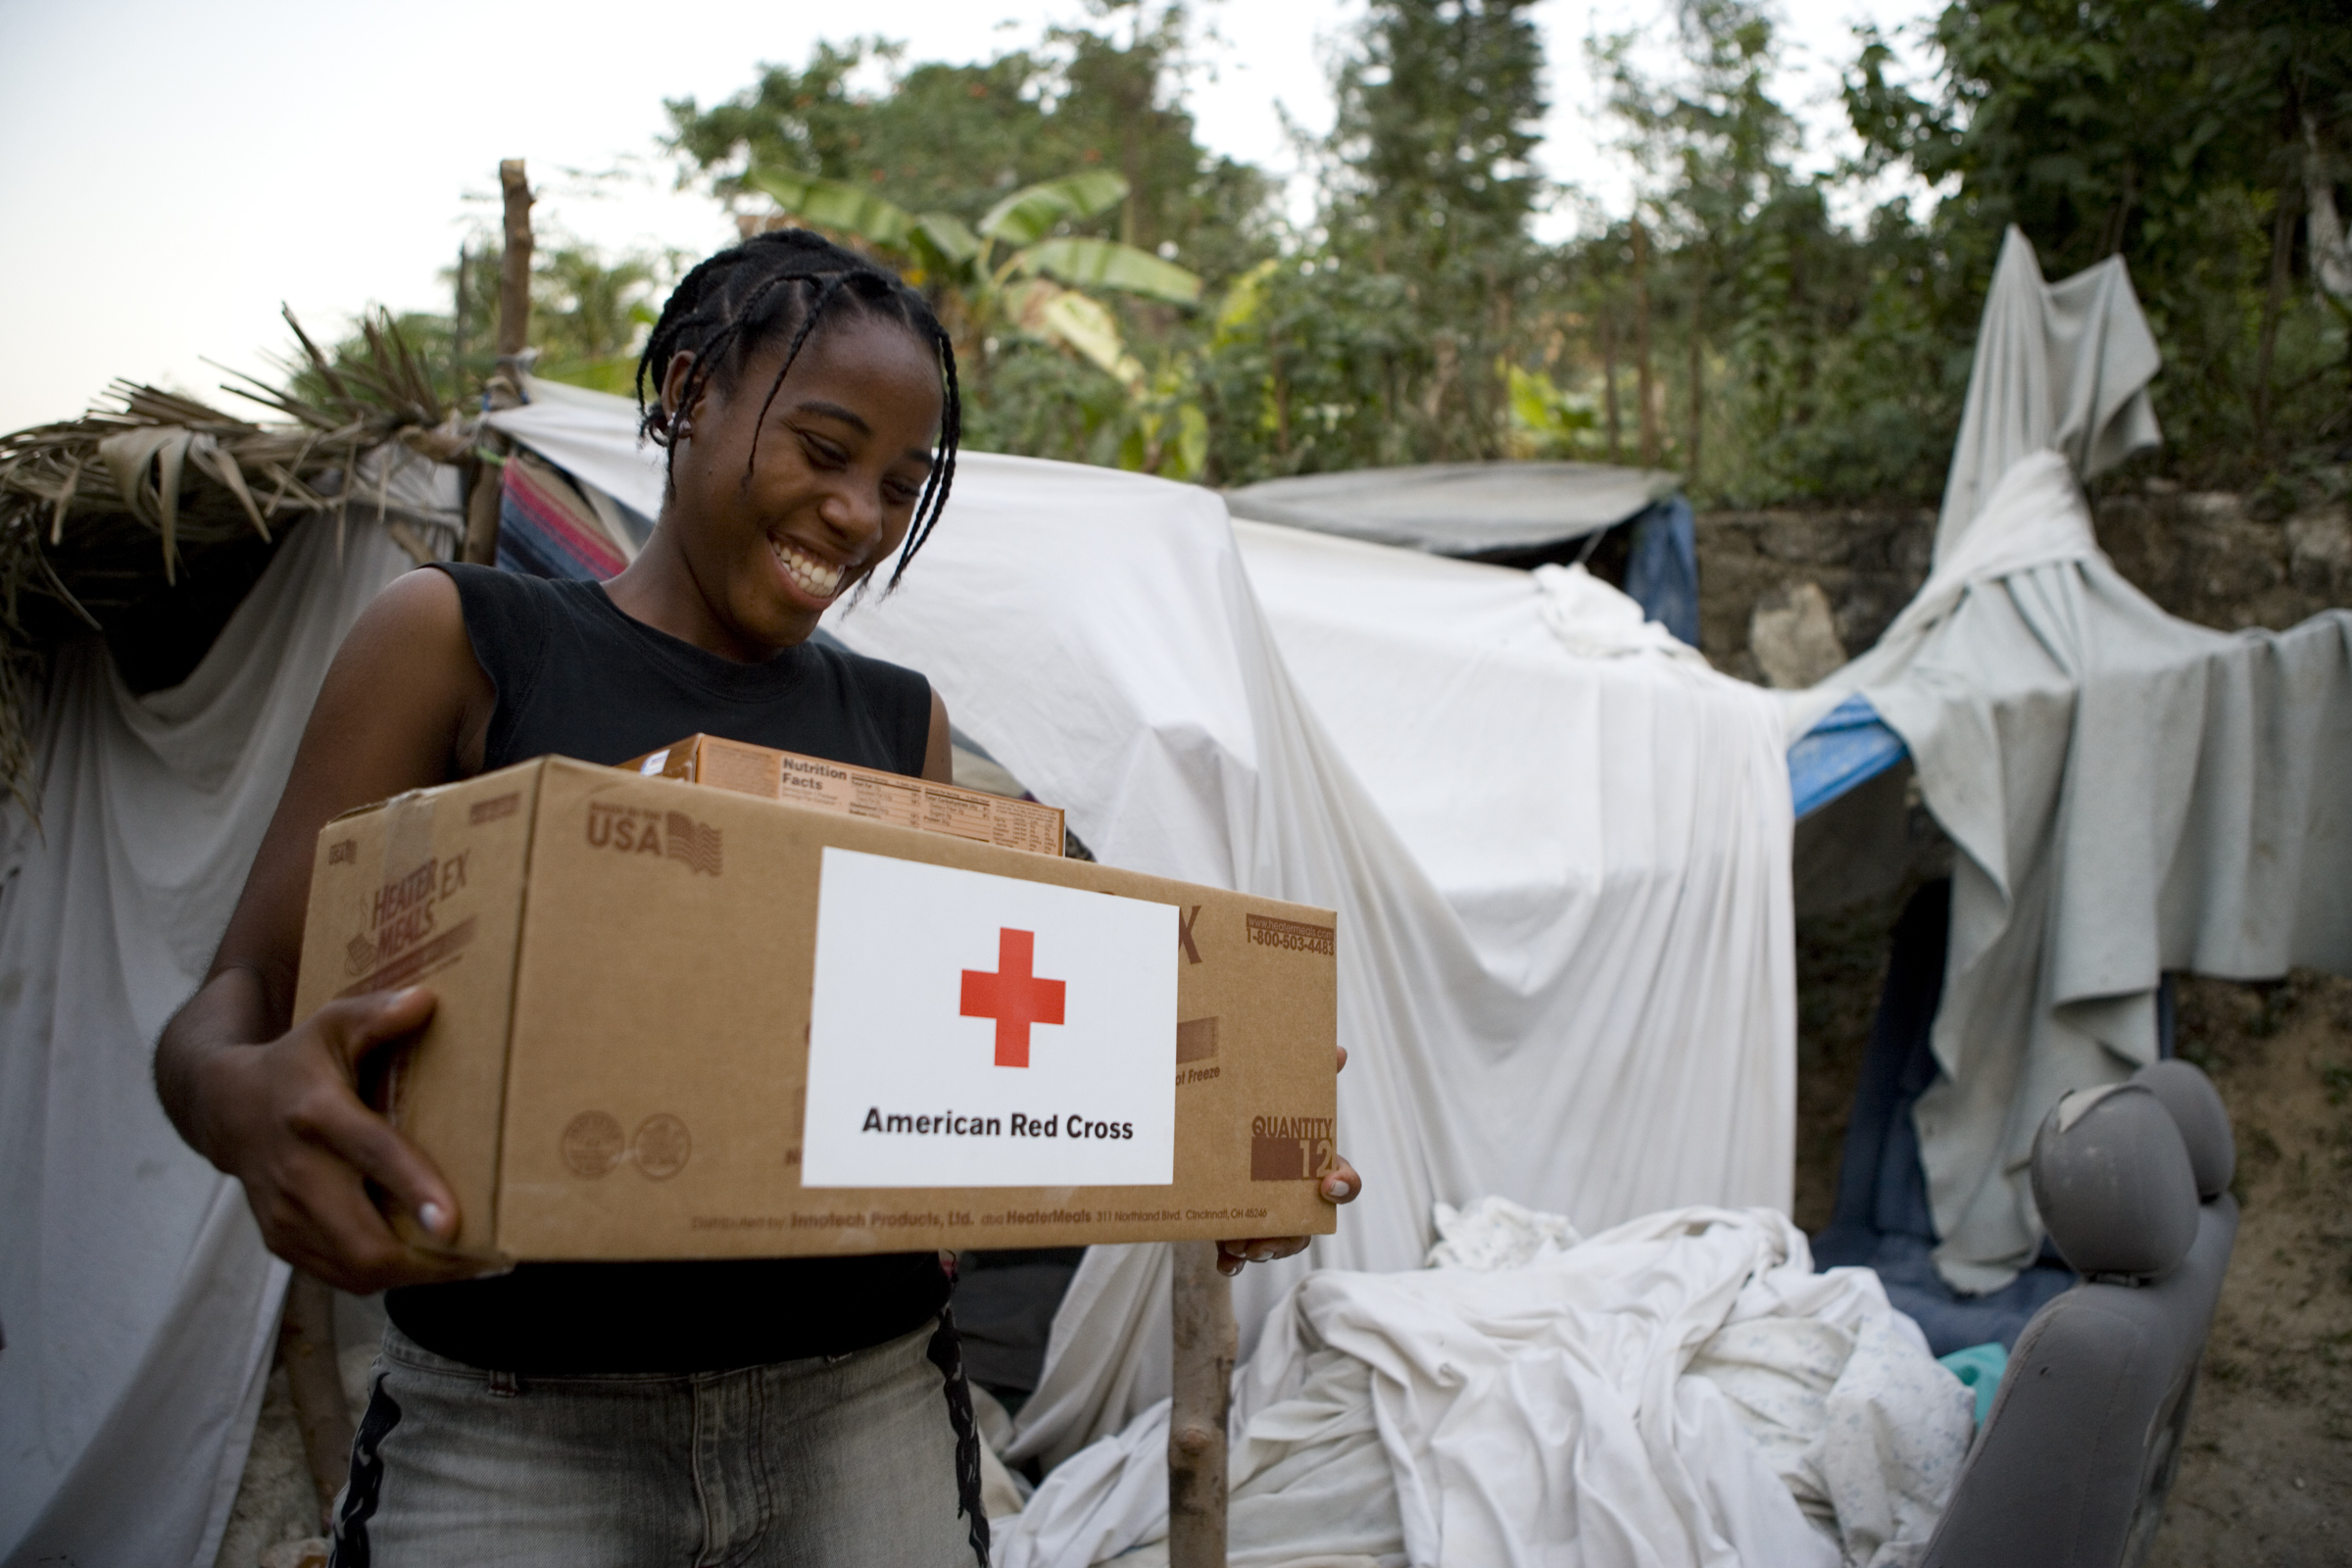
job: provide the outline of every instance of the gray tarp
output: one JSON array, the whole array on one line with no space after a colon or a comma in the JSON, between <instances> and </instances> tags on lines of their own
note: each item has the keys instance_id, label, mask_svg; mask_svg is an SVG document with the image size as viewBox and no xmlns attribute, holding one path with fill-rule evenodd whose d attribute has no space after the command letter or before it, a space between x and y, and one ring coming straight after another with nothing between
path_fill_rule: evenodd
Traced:
<instances>
[{"instance_id":1,"label":"gray tarp","mask_svg":"<svg viewBox=\"0 0 2352 1568\"><path fill-rule=\"evenodd\" d=\"M1623 523L1678 490L1674 474L1589 463L1512 463L1437 465L1354 470L1262 481L1225 493L1230 515L1450 556L1467 556L1540 548Z\"/></svg>"},{"instance_id":2,"label":"gray tarp","mask_svg":"<svg viewBox=\"0 0 2352 1568\"><path fill-rule=\"evenodd\" d=\"M2258 979L2300 965L2352 969L2352 612L2329 612L2286 632L2220 633L2166 615L2098 551L2076 471L2113 464L2155 437L2142 387L2155 368L2155 352L2118 261L2053 287L2042 284L2030 245L2013 230L1991 289L1931 578L1874 650L1788 705L1791 740L1847 694L1860 691L1910 748L1928 807L1958 847L1945 987L1932 1040L1942 1073L1915 1110L1944 1277L1964 1292L1999 1288L2033 1257L2042 1235L2026 1174L2033 1133L2045 1109L2067 1091L2120 1081L2157 1051L2155 990L2167 968Z\"/></svg>"}]
</instances>

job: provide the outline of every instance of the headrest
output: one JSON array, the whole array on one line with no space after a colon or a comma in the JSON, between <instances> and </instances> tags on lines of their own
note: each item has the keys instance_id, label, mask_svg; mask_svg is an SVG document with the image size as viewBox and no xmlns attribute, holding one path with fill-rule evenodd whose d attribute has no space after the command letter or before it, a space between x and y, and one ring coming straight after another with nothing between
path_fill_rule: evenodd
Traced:
<instances>
[{"instance_id":1,"label":"headrest","mask_svg":"<svg viewBox=\"0 0 2352 1568\"><path fill-rule=\"evenodd\" d=\"M2196 1182L2182 1136L2164 1102L2147 1087L2129 1083L2070 1094L2053 1108L2036 1134L2032 1162L2032 1189L2049 1236L2069 1264L2082 1274L2161 1278L2180 1263L2196 1237L2199 1208Z\"/></svg>"},{"instance_id":2,"label":"headrest","mask_svg":"<svg viewBox=\"0 0 2352 1568\"><path fill-rule=\"evenodd\" d=\"M2185 1145L2201 1200L2210 1201L2229 1189L2234 1174L2234 1141L2226 1106L2211 1080L2196 1066L2176 1058L2155 1062L2135 1072L2132 1081L2153 1092L2173 1116Z\"/></svg>"}]
</instances>

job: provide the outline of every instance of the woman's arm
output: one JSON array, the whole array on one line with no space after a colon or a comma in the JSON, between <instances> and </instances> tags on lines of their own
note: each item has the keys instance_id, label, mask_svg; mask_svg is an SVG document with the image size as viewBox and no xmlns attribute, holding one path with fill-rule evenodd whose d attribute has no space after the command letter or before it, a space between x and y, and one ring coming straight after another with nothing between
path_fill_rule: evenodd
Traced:
<instances>
[{"instance_id":1,"label":"woman's arm","mask_svg":"<svg viewBox=\"0 0 2352 1568\"><path fill-rule=\"evenodd\" d=\"M427 1159L359 1100L353 1086L363 1056L413 1035L430 1018L434 998L422 988L337 1001L296 1025L291 1015L317 834L330 818L354 808L478 771L495 693L471 652L455 584L440 570L418 570L394 582L361 614L329 667L280 800L205 984L165 1029L154 1059L157 1088L167 1113L191 1147L241 1182L270 1250L332 1284L355 1292L463 1277L479 1265L424 1252L396 1239L366 1189L372 1180L437 1237L456 1233L455 1200Z\"/></svg>"},{"instance_id":2,"label":"woman's arm","mask_svg":"<svg viewBox=\"0 0 2352 1568\"><path fill-rule=\"evenodd\" d=\"M930 717L926 751L921 776L927 780L950 784L954 783L951 728L944 702L934 689L930 697Z\"/></svg>"}]
</instances>

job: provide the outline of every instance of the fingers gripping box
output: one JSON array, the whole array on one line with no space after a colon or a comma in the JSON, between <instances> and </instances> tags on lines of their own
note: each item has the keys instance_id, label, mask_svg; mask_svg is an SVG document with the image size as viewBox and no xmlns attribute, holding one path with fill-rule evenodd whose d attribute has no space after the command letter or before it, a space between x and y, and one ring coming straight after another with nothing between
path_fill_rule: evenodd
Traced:
<instances>
[{"instance_id":1,"label":"fingers gripping box","mask_svg":"<svg viewBox=\"0 0 2352 1568\"><path fill-rule=\"evenodd\" d=\"M1331 1233L1337 1213L1318 1191L1336 1156L1336 929L1332 912L550 757L339 817L321 832L311 887L297 1016L339 997L421 983L440 999L433 1021L380 1078L380 1103L452 1183L462 1208L458 1250L521 1259L632 1259L793 1255Z\"/></svg>"}]
</instances>

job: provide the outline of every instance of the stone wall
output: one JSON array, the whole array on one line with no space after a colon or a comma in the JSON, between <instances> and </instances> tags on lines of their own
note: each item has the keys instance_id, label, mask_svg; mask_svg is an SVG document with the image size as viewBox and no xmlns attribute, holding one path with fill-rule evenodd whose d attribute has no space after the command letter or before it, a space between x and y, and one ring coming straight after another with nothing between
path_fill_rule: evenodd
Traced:
<instances>
[{"instance_id":1,"label":"stone wall","mask_svg":"<svg viewBox=\"0 0 2352 1568\"><path fill-rule=\"evenodd\" d=\"M1749 681L1782 686L1805 686L1873 644L1928 575L1936 516L1932 508L1780 510L1701 514L1697 518L1702 651L1718 668ZM2100 543L2127 578L2175 615L2221 629L2287 627L2327 608L2352 606L2352 518L2342 505L2271 517L2234 495L2186 493L2152 484L2101 497L2094 521Z\"/></svg>"}]
</instances>

